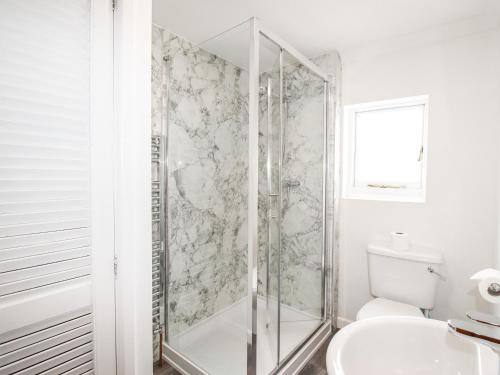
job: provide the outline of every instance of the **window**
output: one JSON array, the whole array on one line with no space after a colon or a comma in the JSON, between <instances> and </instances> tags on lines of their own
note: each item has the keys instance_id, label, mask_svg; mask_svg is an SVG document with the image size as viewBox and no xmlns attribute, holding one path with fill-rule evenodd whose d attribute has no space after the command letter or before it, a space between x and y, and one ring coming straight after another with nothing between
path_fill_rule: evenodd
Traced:
<instances>
[{"instance_id":1,"label":"window","mask_svg":"<svg viewBox=\"0 0 500 375\"><path fill-rule=\"evenodd\" d=\"M343 171L344 191L344 198L420 202L425 202L427 117L428 97L424 96L414 97L345 106L344 111L344 167Z\"/></svg>"}]
</instances>

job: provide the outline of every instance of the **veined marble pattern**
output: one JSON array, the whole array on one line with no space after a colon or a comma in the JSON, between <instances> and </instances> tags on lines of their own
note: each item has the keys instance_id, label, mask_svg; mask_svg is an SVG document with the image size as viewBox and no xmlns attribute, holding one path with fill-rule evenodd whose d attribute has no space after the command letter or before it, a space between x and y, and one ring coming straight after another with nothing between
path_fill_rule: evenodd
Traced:
<instances>
[{"instance_id":1,"label":"veined marble pattern","mask_svg":"<svg viewBox=\"0 0 500 375\"><path fill-rule=\"evenodd\" d=\"M323 192L322 188L324 131L323 126L324 82L300 65L287 65L283 72L285 97L283 107L283 157L281 182L277 174L278 168L280 120L279 103L279 75L265 74L261 77L261 86L267 87L269 75L272 79L271 113L269 117L267 95L260 95L260 138L259 215L260 252L259 257L259 293L265 296L267 252L270 240L269 275L270 293L273 297L277 295L279 241L278 234L279 224L277 216L278 197L268 197L268 178L267 174L268 140L271 139L272 193L277 193L281 184L281 259L280 264L281 302L290 306L319 315L321 306L322 275L321 271L323 243ZM268 137L268 119L272 120L270 137ZM270 221L267 214L271 205Z\"/></svg>"},{"instance_id":2,"label":"veined marble pattern","mask_svg":"<svg viewBox=\"0 0 500 375\"><path fill-rule=\"evenodd\" d=\"M168 155L169 159L168 192L169 253L168 324L169 335L173 338L179 333L243 297L246 292L247 215L248 127L247 105L240 88L241 70L228 62L207 52L164 30L162 54L167 56L169 88L168 99Z\"/></svg>"},{"instance_id":3,"label":"veined marble pattern","mask_svg":"<svg viewBox=\"0 0 500 375\"><path fill-rule=\"evenodd\" d=\"M269 282L269 293L275 300L278 296L279 252L279 197L268 194L279 194L279 176L278 172L279 154L280 109L279 96L279 70L268 73L262 73L260 79L260 87L264 89L259 96L259 164L258 225L259 243L258 266L258 294L265 297L267 290L265 283ZM268 145L269 139L271 144L270 151L271 156L270 160L271 190L269 192L268 165ZM269 251L269 280L267 276L267 259ZM267 93L267 85L271 83L271 97ZM271 113L267 112L270 103Z\"/></svg>"},{"instance_id":4,"label":"veined marble pattern","mask_svg":"<svg viewBox=\"0 0 500 375\"><path fill-rule=\"evenodd\" d=\"M281 285L282 303L319 315L321 310L323 231L323 189L324 123L324 82L301 65L285 67L283 74L285 83L284 140L282 183L283 187L282 196L282 238L281 261L282 266Z\"/></svg>"},{"instance_id":5,"label":"veined marble pattern","mask_svg":"<svg viewBox=\"0 0 500 375\"><path fill-rule=\"evenodd\" d=\"M340 198L340 172L337 166L339 151L335 145L340 145L340 141L337 137L340 127L341 89L342 69L342 65L339 53L334 51L315 58L311 60L324 71L330 78L329 86L330 92L330 105L328 109L329 119L327 130L327 166L328 170L326 203L326 226L327 264L331 265L326 270L327 278L332 280L331 285L327 285L327 295L331 296L326 302L326 307L331 313L333 322L337 322L338 307L339 239L338 222Z\"/></svg>"},{"instance_id":6,"label":"veined marble pattern","mask_svg":"<svg viewBox=\"0 0 500 375\"><path fill-rule=\"evenodd\" d=\"M162 102L164 94L163 90L164 80L163 73L164 75L163 47L163 30L153 25L152 30L152 44L151 77L152 94L151 97L152 108L151 112L152 120L151 126L152 130L152 135L160 135L162 128L162 113L163 111Z\"/></svg>"}]
</instances>

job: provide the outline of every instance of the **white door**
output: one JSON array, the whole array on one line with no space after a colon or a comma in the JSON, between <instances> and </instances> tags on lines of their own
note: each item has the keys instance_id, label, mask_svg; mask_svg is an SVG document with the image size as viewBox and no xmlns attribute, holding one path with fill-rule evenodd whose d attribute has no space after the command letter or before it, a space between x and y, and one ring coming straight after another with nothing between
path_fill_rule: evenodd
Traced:
<instances>
[{"instance_id":1,"label":"white door","mask_svg":"<svg viewBox=\"0 0 500 375\"><path fill-rule=\"evenodd\" d=\"M114 256L113 177L113 16L111 1L84 0L0 0L0 374L7 374L112 374L116 373L115 352L115 308L113 261Z\"/></svg>"}]
</instances>

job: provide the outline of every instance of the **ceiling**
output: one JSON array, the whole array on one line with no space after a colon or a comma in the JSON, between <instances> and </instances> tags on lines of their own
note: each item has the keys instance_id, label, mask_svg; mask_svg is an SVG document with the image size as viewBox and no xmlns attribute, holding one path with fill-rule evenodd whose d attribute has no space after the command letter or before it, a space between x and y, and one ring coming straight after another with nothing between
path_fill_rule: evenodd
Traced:
<instances>
[{"instance_id":1,"label":"ceiling","mask_svg":"<svg viewBox=\"0 0 500 375\"><path fill-rule=\"evenodd\" d=\"M336 49L342 51L363 46L382 41L424 31L445 25L463 22L473 19L478 19L481 25L483 17L495 17L495 22L500 19L500 0L153 0L153 22L178 35L196 43L200 43L220 33L253 16L258 17L264 24L290 43L307 56L313 56Z\"/></svg>"},{"instance_id":2,"label":"ceiling","mask_svg":"<svg viewBox=\"0 0 500 375\"><path fill-rule=\"evenodd\" d=\"M500 0L153 0L153 22L195 43L199 43L214 36L253 16L258 17L264 24L290 43L307 56L313 56L336 49L341 51L362 46L381 41L427 30L447 24L451 24L477 18L494 16L500 20Z\"/></svg>"}]
</instances>

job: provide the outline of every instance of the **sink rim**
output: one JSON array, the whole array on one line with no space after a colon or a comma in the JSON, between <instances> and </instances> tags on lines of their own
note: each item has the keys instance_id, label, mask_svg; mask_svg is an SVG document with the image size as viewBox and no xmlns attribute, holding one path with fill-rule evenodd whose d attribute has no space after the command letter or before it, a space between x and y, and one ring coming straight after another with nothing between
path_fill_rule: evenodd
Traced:
<instances>
[{"instance_id":1,"label":"sink rim","mask_svg":"<svg viewBox=\"0 0 500 375\"><path fill-rule=\"evenodd\" d=\"M453 333L449 332L447 323L439 320L407 316L385 316L381 317L375 317L353 322L337 332L331 341L327 350L326 361L327 369L329 375L352 375L346 373L339 363L342 363L342 357L344 344L354 335L358 332L375 325L396 325L406 323L412 326L424 326L432 329L436 329L454 336L460 340L463 340L464 344L470 346L479 358L486 356L486 361L494 361L490 358L496 358L497 366L500 366L500 357L488 346L466 337L458 336ZM479 375L488 373L484 373L479 369ZM485 365L488 367L489 362Z\"/></svg>"}]
</instances>

